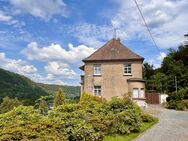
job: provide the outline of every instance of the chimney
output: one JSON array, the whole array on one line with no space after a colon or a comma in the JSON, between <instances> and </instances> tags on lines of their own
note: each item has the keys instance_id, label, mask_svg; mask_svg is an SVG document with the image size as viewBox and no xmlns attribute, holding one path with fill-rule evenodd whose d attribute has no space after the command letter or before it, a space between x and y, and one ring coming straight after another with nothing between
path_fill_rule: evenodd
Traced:
<instances>
[{"instance_id":1,"label":"chimney","mask_svg":"<svg viewBox=\"0 0 188 141\"><path fill-rule=\"evenodd\" d=\"M115 39L119 42L120 42L120 38Z\"/></svg>"}]
</instances>

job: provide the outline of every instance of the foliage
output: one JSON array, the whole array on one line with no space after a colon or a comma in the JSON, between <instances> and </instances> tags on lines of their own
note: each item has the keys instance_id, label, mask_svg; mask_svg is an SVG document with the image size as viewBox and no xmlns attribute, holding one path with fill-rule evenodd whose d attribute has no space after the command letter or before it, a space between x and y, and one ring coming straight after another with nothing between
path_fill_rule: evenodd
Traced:
<instances>
[{"instance_id":1,"label":"foliage","mask_svg":"<svg viewBox=\"0 0 188 141\"><path fill-rule=\"evenodd\" d=\"M188 86L188 59L187 55L188 51L188 46L186 46L180 45L177 50L173 49L169 49L169 52L162 62L162 64L160 68L154 70L154 72L153 73L152 66L147 65L149 64L144 65L144 70L145 74L144 74L146 81L146 88L149 90L156 90L160 92L170 93L175 91L176 90L175 85L175 75L177 78L177 82L178 90L179 90Z\"/></svg>"},{"instance_id":2,"label":"foliage","mask_svg":"<svg viewBox=\"0 0 188 141\"><path fill-rule=\"evenodd\" d=\"M80 100L81 105L82 104L86 103L86 104L90 102L91 101L101 102L105 102L106 100L101 98L98 96L93 96L92 94L88 94L85 92L84 91L81 95Z\"/></svg>"},{"instance_id":3,"label":"foliage","mask_svg":"<svg viewBox=\"0 0 188 141\"><path fill-rule=\"evenodd\" d=\"M20 106L7 113L0 115L0 140L4 141L7 140L51 140L76 141L80 140L91 141L102 141L106 135L116 134L120 134L124 135L140 131L142 123L142 119L141 117L142 113L139 107L127 96L122 99L115 97L109 102L100 98L89 95L85 93L79 103L69 104L64 103L51 110L47 113L45 110L46 104L44 99L41 99L39 107L42 114L38 114L40 113L32 107L28 107ZM83 99L89 102L82 101Z\"/></svg>"},{"instance_id":4,"label":"foliage","mask_svg":"<svg viewBox=\"0 0 188 141\"><path fill-rule=\"evenodd\" d=\"M39 114L35 111L34 112L33 107L29 107L19 106L19 107L14 109L11 111L7 113L3 114L0 115L0 139L1 141L18 140L45 140L52 141L54 140L59 141L66 140L66 136L59 130L57 129L55 124L51 122L48 118Z\"/></svg>"},{"instance_id":5,"label":"foliage","mask_svg":"<svg viewBox=\"0 0 188 141\"><path fill-rule=\"evenodd\" d=\"M188 87L184 88L183 88L177 91L177 93L175 92L170 93L168 98L167 99L167 108L171 109L182 110L188 109L187 103L188 103L187 101L188 97Z\"/></svg>"},{"instance_id":6,"label":"foliage","mask_svg":"<svg viewBox=\"0 0 188 141\"><path fill-rule=\"evenodd\" d=\"M0 68L0 104L5 96L9 96L10 98L14 98L16 97L23 102L24 105L34 105L36 100L40 98L42 96L48 96L49 94L53 94L60 88L62 88L63 89L65 93L65 97L71 99L78 99L80 95L80 87L78 86L64 86L60 85L46 84L36 83L32 81L26 77L18 74L16 73L10 72Z\"/></svg>"},{"instance_id":7,"label":"foliage","mask_svg":"<svg viewBox=\"0 0 188 141\"><path fill-rule=\"evenodd\" d=\"M146 113L142 113L141 116L142 121L145 122L154 122L156 119L157 121L157 119L150 115Z\"/></svg>"},{"instance_id":8,"label":"foliage","mask_svg":"<svg viewBox=\"0 0 188 141\"><path fill-rule=\"evenodd\" d=\"M154 122L143 122L141 127L140 132L133 132L127 135L119 135L115 134L114 136L114 134L106 136L104 139L104 141L131 141L137 137L142 133L146 131L146 130L150 128L159 121L158 120L157 118Z\"/></svg>"},{"instance_id":9,"label":"foliage","mask_svg":"<svg viewBox=\"0 0 188 141\"><path fill-rule=\"evenodd\" d=\"M39 113L43 115L46 115L48 111L48 106L46 101L45 100L41 100L39 106Z\"/></svg>"},{"instance_id":10,"label":"foliage","mask_svg":"<svg viewBox=\"0 0 188 141\"><path fill-rule=\"evenodd\" d=\"M0 70L0 104L5 96L7 96L11 98L16 98L16 97L23 102L24 105L33 105L36 99L37 99L41 96L44 96L49 94L46 92L35 83L29 79L21 75L11 72L1 69Z\"/></svg>"},{"instance_id":11,"label":"foliage","mask_svg":"<svg viewBox=\"0 0 188 141\"><path fill-rule=\"evenodd\" d=\"M188 100L177 100L179 101L174 100L170 100L167 104L167 108L172 109L180 110L184 110L188 109Z\"/></svg>"},{"instance_id":12,"label":"foliage","mask_svg":"<svg viewBox=\"0 0 188 141\"><path fill-rule=\"evenodd\" d=\"M57 107L61 105L65 104L65 100L64 93L62 89L59 89L55 96L54 97L54 107Z\"/></svg>"},{"instance_id":13,"label":"foliage","mask_svg":"<svg viewBox=\"0 0 188 141\"><path fill-rule=\"evenodd\" d=\"M160 73L160 72L156 74L152 76L151 75L151 80L148 80L147 86L148 85L147 87L152 90L157 90L159 92L165 93L168 87L168 80L167 82L168 78L164 73Z\"/></svg>"},{"instance_id":14,"label":"foliage","mask_svg":"<svg viewBox=\"0 0 188 141\"><path fill-rule=\"evenodd\" d=\"M51 94L52 94L56 93L59 89L63 89L63 90L65 94L65 98L68 99L78 99L80 96L80 86L74 86L60 85L50 84L46 84L38 83L39 86L47 92Z\"/></svg>"},{"instance_id":15,"label":"foliage","mask_svg":"<svg viewBox=\"0 0 188 141\"><path fill-rule=\"evenodd\" d=\"M143 75L145 80L147 80L151 79L151 77L154 73L154 69L153 65L148 64L150 63L145 62L143 65Z\"/></svg>"},{"instance_id":16,"label":"foliage","mask_svg":"<svg viewBox=\"0 0 188 141\"><path fill-rule=\"evenodd\" d=\"M11 110L15 107L17 107L21 105L22 105L22 101L21 103L17 98L12 99L8 97L4 97L6 98L3 98L3 101L0 105L0 114L5 113Z\"/></svg>"}]
</instances>

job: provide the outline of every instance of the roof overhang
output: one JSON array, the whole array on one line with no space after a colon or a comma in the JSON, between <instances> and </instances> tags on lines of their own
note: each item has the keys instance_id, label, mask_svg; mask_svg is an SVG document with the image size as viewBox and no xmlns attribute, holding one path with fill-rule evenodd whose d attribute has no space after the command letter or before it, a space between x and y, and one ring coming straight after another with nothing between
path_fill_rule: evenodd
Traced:
<instances>
[{"instance_id":1,"label":"roof overhang","mask_svg":"<svg viewBox=\"0 0 188 141\"><path fill-rule=\"evenodd\" d=\"M140 58L142 59L112 59L106 60L108 59L102 60L85 60L87 59L81 60L85 63L88 63L92 62L90 63L95 62L139 62L137 61L143 62L144 60L144 58Z\"/></svg>"},{"instance_id":2,"label":"roof overhang","mask_svg":"<svg viewBox=\"0 0 188 141\"><path fill-rule=\"evenodd\" d=\"M84 71L85 65L83 65L78 68Z\"/></svg>"}]
</instances>

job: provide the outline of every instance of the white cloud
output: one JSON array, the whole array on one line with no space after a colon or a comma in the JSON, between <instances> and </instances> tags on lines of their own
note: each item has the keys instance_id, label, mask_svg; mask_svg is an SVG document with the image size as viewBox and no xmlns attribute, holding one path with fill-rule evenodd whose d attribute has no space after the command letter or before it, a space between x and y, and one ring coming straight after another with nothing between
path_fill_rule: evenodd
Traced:
<instances>
[{"instance_id":1,"label":"white cloud","mask_svg":"<svg viewBox=\"0 0 188 141\"><path fill-rule=\"evenodd\" d=\"M160 52L160 55L156 58L160 61L161 61L167 56L166 53L162 52Z\"/></svg>"},{"instance_id":2,"label":"white cloud","mask_svg":"<svg viewBox=\"0 0 188 141\"><path fill-rule=\"evenodd\" d=\"M8 15L7 16L4 12L0 11L0 22L8 22L12 20L12 17Z\"/></svg>"},{"instance_id":3,"label":"white cloud","mask_svg":"<svg viewBox=\"0 0 188 141\"><path fill-rule=\"evenodd\" d=\"M188 5L188 1L182 0L175 1L163 0L137 0L145 18L157 43L160 48L164 48L177 47L184 37L183 36L185 32L186 32L188 28L188 24L186 24L188 20L188 11L187 7ZM115 16L111 18L112 25L116 26L121 31L126 31L127 35L123 34L126 35L128 39L133 40L138 39L145 40L149 40L151 41L148 33L145 26L144 25L140 15L137 8L136 7L134 1L122 0L119 3L120 7L118 11Z\"/></svg>"},{"instance_id":4,"label":"white cloud","mask_svg":"<svg viewBox=\"0 0 188 141\"><path fill-rule=\"evenodd\" d=\"M59 62L58 62L52 61L54 62L48 62L48 63L45 67L45 69L48 74L48 78L53 78L54 76L66 78L73 78L77 75L76 74L72 69L70 69L69 65Z\"/></svg>"},{"instance_id":5,"label":"white cloud","mask_svg":"<svg viewBox=\"0 0 188 141\"><path fill-rule=\"evenodd\" d=\"M70 80L77 79L78 79L78 75L72 70L68 64L64 64L60 62L54 62L56 61L50 62L49 61L45 67L44 66L45 71L44 75L39 74L37 68L32 65L28 64L27 62L20 59L17 60L13 59L7 58L5 53L4 52L0 52L0 67L7 70L17 73L18 73L27 77L36 82L46 83L51 84L57 84L64 85L62 84L71 85L71 83L66 83L67 79L72 79Z\"/></svg>"},{"instance_id":6,"label":"white cloud","mask_svg":"<svg viewBox=\"0 0 188 141\"><path fill-rule=\"evenodd\" d=\"M10 2L14 7L16 9L16 13L28 13L36 17L39 17L45 19L50 19L53 15L57 15L58 14L64 16L68 15L67 14L66 9L66 5L63 1L63 0L31 0L10 0Z\"/></svg>"},{"instance_id":7,"label":"white cloud","mask_svg":"<svg viewBox=\"0 0 188 141\"><path fill-rule=\"evenodd\" d=\"M93 48L88 47L84 45L80 45L76 47L75 47L71 44L68 45L68 50L66 50L59 44L52 44L49 46L40 48L36 42L32 42L24 49L23 49L21 53L26 56L29 60L34 60L45 61L56 61L58 60L67 63L74 63L79 62L83 59L88 56L96 50Z\"/></svg>"},{"instance_id":8,"label":"white cloud","mask_svg":"<svg viewBox=\"0 0 188 141\"><path fill-rule=\"evenodd\" d=\"M0 53L0 58L1 62L0 63L0 67L1 67L8 70L24 75L27 75L32 74L37 72L37 68L36 68L32 65L31 65L24 61L20 59L16 60L14 59L10 59L6 57L5 53L0 52L2 53Z\"/></svg>"}]
</instances>

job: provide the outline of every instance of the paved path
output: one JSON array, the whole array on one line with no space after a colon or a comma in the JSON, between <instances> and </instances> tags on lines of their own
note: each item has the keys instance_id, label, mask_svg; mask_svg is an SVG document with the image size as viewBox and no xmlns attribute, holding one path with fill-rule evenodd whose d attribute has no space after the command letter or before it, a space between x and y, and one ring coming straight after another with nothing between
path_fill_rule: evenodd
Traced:
<instances>
[{"instance_id":1,"label":"paved path","mask_svg":"<svg viewBox=\"0 0 188 141\"><path fill-rule=\"evenodd\" d=\"M158 117L159 119L159 123L155 125L137 138L133 141L188 141L188 112L182 111L178 111L165 109L159 106L155 105L153 106L149 106L151 107L147 109L148 112Z\"/></svg>"}]
</instances>

